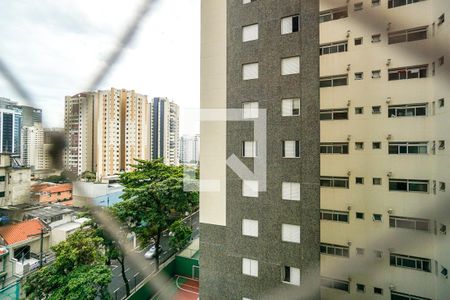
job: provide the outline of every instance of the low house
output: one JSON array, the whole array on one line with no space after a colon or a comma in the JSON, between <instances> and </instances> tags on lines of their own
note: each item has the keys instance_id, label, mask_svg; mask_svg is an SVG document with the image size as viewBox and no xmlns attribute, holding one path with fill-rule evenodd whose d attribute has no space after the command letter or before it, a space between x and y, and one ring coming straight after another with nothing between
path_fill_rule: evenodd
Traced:
<instances>
[{"instance_id":1,"label":"low house","mask_svg":"<svg viewBox=\"0 0 450 300\"><path fill-rule=\"evenodd\" d=\"M57 226L50 225L52 231L51 232L51 239L50 241L52 246L57 244L62 241L66 240L69 236L70 235L82 227L82 225L91 220L88 218L78 218L66 223L60 224L55 225Z\"/></svg>"},{"instance_id":2,"label":"low house","mask_svg":"<svg viewBox=\"0 0 450 300\"><path fill-rule=\"evenodd\" d=\"M41 184L36 184L31 187L33 200L42 203L51 203L67 201L72 199L72 184L70 183L57 184L53 183L45 183Z\"/></svg>"},{"instance_id":3,"label":"low house","mask_svg":"<svg viewBox=\"0 0 450 300\"><path fill-rule=\"evenodd\" d=\"M40 255L42 250L43 261L47 257L46 253L49 253L50 239L50 232L48 227L43 222L36 218L10 225L0 227L0 244L4 246L8 251L9 260L6 263L6 267L7 277L20 277L24 275L38 267L40 263Z\"/></svg>"}]
</instances>

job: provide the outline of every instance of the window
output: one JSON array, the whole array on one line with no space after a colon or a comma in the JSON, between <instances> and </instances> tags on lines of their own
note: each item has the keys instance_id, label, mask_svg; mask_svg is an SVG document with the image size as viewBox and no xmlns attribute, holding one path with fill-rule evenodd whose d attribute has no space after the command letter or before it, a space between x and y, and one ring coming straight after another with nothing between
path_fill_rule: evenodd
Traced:
<instances>
[{"instance_id":1,"label":"window","mask_svg":"<svg viewBox=\"0 0 450 300\"><path fill-rule=\"evenodd\" d=\"M243 80L246 80L257 79L259 75L258 72L258 63L252 63L248 64L244 64L242 68L243 78Z\"/></svg>"},{"instance_id":2,"label":"window","mask_svg":"<svg viewBox=\"0 0 450 300\"><path fill-rule=\"evenodd\" d=\"M381 112L381 106L372 106L372 114L380 114Z\"/></svg>"},{"instance_id":3,"label":"window","mask_svg":"<svg viewBox=\"0 0 450 300\"><path fill-rule=\"evenodd\" d=\"M428 142L389 142L389 154L427 154L428 152Z\"/></svg>"},{"instance_id":4,"label":"window","mask_svg":"<svg viewBox=\"0 0 450 300\"><path fill-rule=\"evenodd\" d=\"M362 177L356 177L355 180L355 184L364 184L364 178Z\"/></svg>"},{"instance_id":5,"label":"window","mask_svg":"<svg viewBox=\"0 0 450 300\"><path fill-rule=\"evenodd\" d=\"M363 43L363 38L361 37L359 38L355 38L354 41L355 46L362 45Z\"/></svg>"},{"instance_id":6,"label":"window","mask_svg":"<svg viewBox=\"0 0 450 300\"><path fill-rule=\"evenodd\" d=\"M356 248L356 254L359 255L364 255L365 250L362 248Z\"/></svg>"},{"instance_id":7,"label":"window","mask_svg":"<svg viewBox=\"0 0 450 300\"><path fill-rule=\"evenodd\" d=\"M329 43L321 45L320 48L320 55L333 54L333 53L346 52L348 51L348 46L347 41L341 41L339 42Z\"/></svg>"},{"instance_id":8,"label":"window","mask_svg":"<svg viewBox=\"0 0 450 300\"><path fill-rule=\"evenodd\" d=\"M258 222L257 220L243 219L242 224L242 234L245 236L258 237Z\"/></svg>"},{"instance_id":9,"label":"window","mask_svg":"<svg viewBox=\"0 0 450 300\"><path fill-rule=\"evenodd\" d=\"M364 219L364 213L362 212L356 212L356 219Z\"/></svg>"},{"instance_id":10,"label":"window","mask_svg":"<svg viewBox=\"0 0 450 300\"><path fill-rule=\"evenodd\" d=\"M298 141L283 141L282 146L282 157L285 158L299 158L300 156L300 142Z\"/></svg>"},{"instance_id":11,"label":"window","mask_svg":"<svg viewBox=\"0 0 450 300\"><path fill-rule=\"evenodd\" d=\"M373 292L375 294L382 295L383 293L383 289L378 287L374 287Z\"/></svg>"},{"instance_id":12,"label":"window","mask_svg":"<svg viewBox=\"0 0 450 300\"><path fill-rule=\"evenodd\" d=\"M282 224L282 241L296 243L300 243L300 226L296 225L284 224Z\"/></svg>"},{"instance_id":13,"label":"window","mask_svg":"<svg viewBox=\"0 0 450 300\"><path fill-rule=\"evenodd\" d=\"M410 42L420 40L427 39L427 36L428 26L424 26L424 27L417 28L399 31L389 33L388 36L388 44L394 44L406 42Z\"/></svg>"},{"instance_id":14,"label":"window","mask_svg":"<svg viewBox=\"0 0 450 300\"><path fill-rule=\"evenodd\" d=\"M372 0L372 5L373 7L381 5L380 4L380 0Z\"/></svg>"},{"instance_id":15,"label":"window","mask_svg":"<svg viewBox=\"0 0 450 300\"><path fill-rule=\"evenodd\" d=\"M348 143L321 143L320 146L320 153L323 154L349 154Z\"/></svg>"},{"instance_id":16,"label":"window","mask_svg":"<svg viewBox=\"0 0 450 300\"><path fill-rule=\"evenodd\" d=\"M448 279L448 269L441 265L441 270L440 272L443 277L447 279Z\"/></svg>"},{"instance_id":17,"label":"window","mask_svg":"<svg viewBox=\"0 0 450 300\"><path fill-rule=\"evenodd\" d=\"M373 221L377 221L381 222L382 220L382 215L380 214L373 214Z\"/></svg>"},{"instance_id":18,"label":"window","mask_svg":"<svg viewBox=\"0 0 450 300\"><path fill-rule=\"evenodd\" d=\"M390 265L392 266L408 268L426 272L431 272L431 260L426 258L417 257L411 256L392 253L390 255Z\"/></svg>"},{"instance_id":19,"label":"window","mask_svg":"<svg viewBox=\"0 0 450 300\"><path fill-rule=\"evenodd\" d=\"M418 192L423 192L427 193L428 189L429 181L427 180L404 179L389 179L389 190L392 191Z\"/></svg>"},{"instance_id":20,"label":"window","mask_svg":"<svg viewBox=\"0 0 450 300\"><path fill-rule=\"evenodd\" d=\"M345 211L322 210L321 210L320 215L320 219L323 220L334 221L339 222L343 222L348 223L349 221L349 213Z\"/></svg>"},{"instance_id":21,"label":"window","mask_svg":"<svg viewBox=\"0 0 450 300\"><path fill-rule=\"evenodd\" d=\"M428 65L422 65L420 66L405 67L401 68L389 69L388 74L389 74L388 79L389 81L400 80L412 79L421 78L425 78L427 77L427 73Z\"/></svg>"},{"instance_id":22,"label":"window","mask_svg":"<svg viewBox=\"0 0 450 300\"><path fill-rule=\"evenodd\" d=\"M364 148L364 143L362 142L355 142L355 150L363 150Z\"/></svg>"},{"instance_id":23,"label":"window","mask_svg":"<svg viewBox=\"0 0 450 300\"><path fill-rule=\"evenodd\" d=\"M389 219L389 227L392 228L399 228L416 230L429 232L430 230L430 220L426 219L411 218L396 216L390 216Z\"/></svg>"},{"instance_id":24,"label":"window","mask_svg":"<svg viewBox=\"0 0 450 300\"><path fill-rule=\"evenodd\" d=\"M343 246L331 244L321 243L320 246L320 253L323 254L333 255L334 256L349 257L349 247L347 246Z\"/></svg>"},{"instance_id":25,"label":"window","mask_svg":"<svg viewBox=\"0 0 450 300\"><path fill-rule=\"evenodd\" d=\"M383 252L378 250L375 250L374 253L375 257L379 259L381 259L383 256Z\"/></svg>"},{"instance_id":26,"label":"window","mask_svg":"<svg viewBox=\"0 0 450 300\"><path fill-rule=\"evenodd\" d=\"M357 72L353 75L355 75L355 80L362 80L363 78L363 72Z\"/></svg>"},{"instance_id":27,"label":"window","mask_svg":"<svg viewBox=\"0 0 450 300\"><path fill-rule=\"evenodd\" d=\"M299 201L300 199L300 183L286 182L282 182L282 199L285 200L294 200Z\"/></svg>"},{"instance_id":28,"label":"window","mask_svg":"<svg viewBox=\"0 0 450 300\"><path fill-rule=\"evenodd\" d=\"M242 263L242 271L244 275L246 275L254 277L258 277L258 261L256 260L245 258L243 258Z\"/></svg>"},{"instance_id":29,"label":"window","mask_svg":"<svg viewBox=\"0 0 450 300\"><path fill-rule=\"evenodd\" d=\"M1 191L0 193L0 197L5 197L5 191Z\"/></svg>"},{"instance_id":30,"label":"window","mask_svg":"<svg viewBox=\"0 0 450 300\"><path fill-rule=\"evenodd\" d=\"M349 189L349 178L347 177L335 177L325 176L321 176L320 179L320 186L323 187L345 188Z\"/></svg>"},{"instance_id":31,"label":"window","mask_svg":"<svg viewBox=\"0 0 450 300\"><path fill-rule=\"evenodd\" d=\"M244 141L242 144L242 156L245 157L253 158L257 156L257 145L256 141Z\"/></svg>"},{"instance_id":32,"label":"window","mask_svg":"<svg viewBox=\"0 0 450 300\"><path fill-rule=\"evenodd\" d=\"M348 118L348 109L346 108L342 108L344 109L333 109L321 110L320 113L320 120L347 120Z\"/></svg>"},{"instance_id":33,"label":"window","mask_svg":"<svg viewBox=\"0 0 450 300\"><path fill-rule=\"evenodd\" d=\"M373 185L381 185L382 183L382 179L380 178L373 178Z\"/></svg>"},{"instance_id":34,"label":"window","mask_svg":"<svg viewBox=\"0 0 450 300\"><path fill-rule=\"evenodd\" d=\"M253 119L258 118L258 111L259 107L258 102L245 102L247 103L243 103L243 118L246 119Z\"/></svg>"},{"instance_id":35,"label":"window","mask_svg":"<svg viewBox=\"0 0 450 300\"><path fill-rule=\"evenodd\" d=\"M443 14L438 18L438 22L437 25L439 26L445 22L445 14Z\"/></svg>"},{"instance_id":36,"label":"window","mask_svg":"<svg viewBox=\"0 0 450 300\"><path fill-rule=\"evenodd\" d=\"M381 41L381 34L376 34L372 35L372 43L382 42Z\"/></svg>"},{"instance_id":37,"label":"window","mask_svg":"<svg viewBox=\"0 0 450 300\"><path fill-rule=\"evenodd\" d=\"M299 30L299 16L297 15L293 16L286 17L281 19L281 33L282 35L300 31Z\"/></svg>"},{"instance_id":38,"label":"window","mask_svg":"<svg viewBox=\"0 0 450 300\"><path fill-rule=\"evenodd\" d=\"M338 8L330 10L320 12L319 17L319 22L321 23L348 17L348 8L346 7L340 7L342 8Z\"/></svg>"},{"instance_id":39,"label":"window","mask_svg":"<svg viewBox=\"0 0 450 300\"><path fill-rule=\"evenodd\" d=\"M282 102L282 116L296 116L300 115L300 99L298 98L295 98L291 99L283 99Z\"/></svg>"},{"instance_id":40,"label":"window","mask_svg":"<svg viewBox=\"0 0 450 300\"><path fill-rule=\"evenodd\" d=\"M252 25L244 26L242 29L242 41L245 42L251 41L258 40L259 33L259 29L258 24L254 24Z\"/></svg>"},{"instance_id":41,"label":"window","mask_svg":"<svg viewBox=\"0 0 450 300\"><path fill-rule=\"evenodd\" d=\"M349 281L347 281L335 279L325 277L321 277L321 286L324 287L336 289L348 292L350 292L349 287Z\"/></svg>"},{"instance_id":42,"label":"window","mask_svg":"<svg viewBox=\"0 0 450 300\"><path fill-rule=\"evenodd\" d=\"M439 66L440 66L444 65L445 61L445 57L443 56L441 56L438 60Z\"/></svg>"},{"instance_id":43,"label":"window","mask_svg":"<svg viewBox=\"0 0 450 300\"><path fill-rule=\"evenodd\" d=\"M243 4L251 3L252 2L256 2L256 0L243 0Z\"/></svg>"},{"instance_id":44,"label":"window","mask_svg":"<svg viewBox=\"0 0 450 300\"><path fill-rule=\"evenodd\" d=\"M0 182L4 182L5 180L5 176L0 176Z\"/></svg>"},{"instance_id":45,"label":"window","mask_svg":"<svg viewBox=\"0 0 450 300\"><path fill-rule=\"evenodd\" d=\"M362 107L355 107L355 114L363 114L364 110L364 108Z\"/></svg>"},{"instance_id":46,"label":"window","mask_svg":"<svg viewBox=\"0 0 450 300\"><path fill-rule=\"evenodd\" d=\"M363 2L357 2L359 3L355 3L354 6L354 11L359 11L363 9Z\"/></svg>"},{"instance_id":47,"label":"window","mask_svg":"<svg viewBox=\"0 0 450 300\"><path fill-rule=\"evenodd\" d=\"M439 189L441 192L445 192L446 188L446 183L444 182L439 182Z\"/></svg>"},{"instance_id":48,"label":"window","mask_svg":"<svg viewBox=\"0 0 450 300\"><path fill-rule=\"evenodd\" d=\"M416 3L425 0L388 0L388 8L394 8L400 6Z\"/></svg>"},{"instance_id":49,"label":"window","mask_svg":"<svg viewBox=\"0 0 450 300\"><path fill-rule=\"evenodd\" d=\"M445 103L445 101L443 98L438 100L438 104L440 108L444 107Z\"/></svg>"},{"instance_id":50,"label":"window","mask_svg":"<svg viewBox=\"0 0 450 300\"><path fill-rule=\"evenodd\" d=\"M443 140L439 140L438 143L438 149L441 150L445 150L445 141Z\"/></svg>"},{"instance_id":51,"label":"window","mask_svg":"<svg viewBox=\"0 0 450 300\"><path fill-rule=\"evenodd\" d=\"M427 114L427 104L425 103L421 103L419 104L409 104L403 105L389 106L388 111L388 116L389 118L398 117L421 116L426 116Z\"/></svg>"},{"instance_id":52,"label":"window","mask_svg":"<svg viewBox=\"0 0 450 300\"><path fill-rule=\"evenodd\" d=\"M372 78L375 79L381 78L381 70L376 70L372 71Z\"/></svg>"},{"instance_id":53,"label":"window","mask_svg":"<svg viewBox=\"0 0 450 300\"><path fill-rule=\"evenodd\" d=\"M245 197L258 197L258 181L252 180L243 180L242 183L242 195Z\"/></svg>"},{"instance_id":54,"label":"window","mask_svg":"<svg viewBox=\"0 0 450 300\"><path fill-rule=\"evenodd\" d=\"M348 84L348 75L334 75L336 76L321 77L320 80L320 88L329 87L343 86Z\"/></svg>"},{"instance_id":55,"label":"window","mask_svg":"<svg viewBox=\"0 0 450 300\"><path fill-rule=\"evenodd\" d=\"M357 283L356 286L356 288L357 292L364 293L365 293L365 289L366 289L364 284Z\"/></svg>"},{"instance_id":56,"label":"window","mask_svg":"<svg viewBox=\"0 0 450 300\"><path fill-rule=\"evenodd\" d=\"M283 269L283 282L295 285L300 286L300 269L292 267L286 266Z\"/></svg>"},{"instance_id":57,"label":"window","mask_svg":"<svg viewBox=\"0 0 450 300\"><path fill-rule=\"evenodd\" d=\"M299 56L295 56L297 57L283 58L281 61L281 71L282 75L300 74L300 58Z\"/></svg>"}]
</instances>

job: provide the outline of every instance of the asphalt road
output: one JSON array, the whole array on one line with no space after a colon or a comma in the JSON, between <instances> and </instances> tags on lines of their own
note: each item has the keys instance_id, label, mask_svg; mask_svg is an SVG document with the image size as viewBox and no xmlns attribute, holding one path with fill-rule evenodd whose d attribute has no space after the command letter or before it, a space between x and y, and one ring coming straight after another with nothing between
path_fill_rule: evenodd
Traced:
<instances>
[{"instance_id":1,"label":"asphalt road","mask_svg":"<svg viewBox=\"0 0 450 300\"><path fill-rule=\"evenodd\" d=\"M147 259L148 264L144 266L136 266L125 258L125 271L130 287L131 293L135 287L148 276L155 271L155 259ZM125 289L124 282L122 277L120 264L116 261L112 261L111 269L113 277L108 289L111 294L113 300L119 300L124 298L126 294ZM165 231L162 236L160 243L163 251L160 256L160 265L176 253L176 250L170 249L168 231ZM185 219L185 223L191 226L192 230L192 237L193 239L199 236L199 213L197 212ZM150 244L142 249L136 249L135 251L140 255L144 256L145 252L154 244Z\"/></svg>"}]
</instances>

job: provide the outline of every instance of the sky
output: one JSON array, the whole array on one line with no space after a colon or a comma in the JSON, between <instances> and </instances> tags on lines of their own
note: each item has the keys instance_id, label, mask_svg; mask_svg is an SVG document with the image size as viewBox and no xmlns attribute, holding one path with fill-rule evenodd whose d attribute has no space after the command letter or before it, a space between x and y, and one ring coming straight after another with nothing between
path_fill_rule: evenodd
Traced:
<instances>
[{"instance_id":1,"label":"sky","mask_svg":"<svg viewBox=\"0 0 450 300\"><path fill-rule=\"evenodd\" d=\"M143 1L139 0L122 1L118 0L17 0L0 2L0 59L5 63L31 95L33 103L28 103L18 95L0 73L0 97L5 97L23 104L29 104L43 109L43 121L45 127L63 127L64 117L64 96L73 95L86 90L90 82L102 66L127 26L132 21ZM97 88L101 89L118 88L133 89L140 93L153 97L167 97L180 105L180 134L194 134L200 132L196 112L199 107L200 75L200 0L156 0L131 43L127 45L121 57Z\"/></svg>"}]
</instances>

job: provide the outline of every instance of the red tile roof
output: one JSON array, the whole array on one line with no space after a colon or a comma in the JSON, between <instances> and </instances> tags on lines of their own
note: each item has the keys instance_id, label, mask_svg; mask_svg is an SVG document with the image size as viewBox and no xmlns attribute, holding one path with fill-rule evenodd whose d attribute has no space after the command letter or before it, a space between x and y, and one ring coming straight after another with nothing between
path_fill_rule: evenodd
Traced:
<instances>
[{"instance_id":1,"label":"red tile roof","mask_svg":"<svg viewBox=\"0 0 450 300\"><path fill-rule=\"evenodd\" d=\"M53 185L46 184L36 185L32 186L32 191L36 192L47 193L54 193L68 191L72 191L72 184L68 183L66 184L51 184Z\"/></svg>"},{"instance_id":2,"label":"red tile roof","mask_svg":"<svg viewBox=\"0 0 450 300\"><path fill-rule=\"evenodd\" d=\"M33 219L25 221L19 223L5 226L0 226L0 235L3 239L7 245L11 245L20 242L33 238L29 235L36 235L41 232L41 228L45 228L45 225L38 219Z\"/></svg>"}]
</instances>

